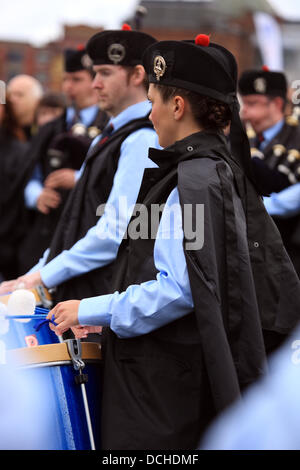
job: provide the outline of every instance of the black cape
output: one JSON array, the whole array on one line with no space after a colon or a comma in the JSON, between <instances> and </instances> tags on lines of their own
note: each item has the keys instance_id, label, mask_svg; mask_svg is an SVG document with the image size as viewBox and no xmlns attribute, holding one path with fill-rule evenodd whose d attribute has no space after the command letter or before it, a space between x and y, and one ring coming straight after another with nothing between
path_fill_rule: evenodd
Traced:
<instances>
[{"instance_id":1,"label":"black cape","mask_svg":"<svg viewBox=\"0 0 300 470\"><path fill-rule=\"evenodd\" d=\"M161 203L167 188L169 193L177 184L182 209L187 204L204 204L204 246L194 251L186 244L192 240L184 239L184 248L194 305L193 312L150 333L138 337L122 339L109 329L105 331L103 344L104 362L104 379L102 425L103 449L193 449L209 422L219 413L241 396L242 391L266 372L267 354L277 348L300 320L300 284L291 262L284 248L277 228L266 212L262 201L243 172L231 158L224 135L203 132L191 136L162 151L151 149L150 157L159 165L159 169L146 169L140 195L147 186L152 187L144 199L148 204ZM154 279L157 272L153 262L153 243L149 240L127 240L122 242L115 268L120 291L132 284ZM193 228L197 224L193 214Z\"/></svg>"}]
</instances>

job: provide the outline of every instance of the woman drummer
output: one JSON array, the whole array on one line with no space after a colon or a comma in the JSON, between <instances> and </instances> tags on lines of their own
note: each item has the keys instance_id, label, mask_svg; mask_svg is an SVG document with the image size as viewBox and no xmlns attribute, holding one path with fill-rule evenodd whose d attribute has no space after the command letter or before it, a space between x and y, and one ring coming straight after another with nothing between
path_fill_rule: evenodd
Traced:
<instances>
[{"instance_id":1,"label":"woman drummer","mask_svg":"<svg viewBox=\"0 0 300 470\"><path fill-rule=\"evenodd\" d=\"M140 191L138 208L130 222L116 259L113 294L85 299L81 301L72 300L58 304L49 315L55 314L58 334L70 327L77 327L74 331L87 332L99 325L103 326L104 384L102 408L102 444L104 449L195 449L202 433L215 416L240 396L245 387L262 375L268 351L277 346L298 321L300 300L300 285L279 236L266 212L252 177L249 145L239 117L239 109L236 95L237 69L235 59L227 49L210 42L209 36L199 35L195 41L163 41L152 45L145 52L144 63L150 82L148 96L152 104L151 118L163 150L150 149L149 155L159 168L146 169ZM230 123L230 149L224 132ZM160 219L153 215L157 207L164 208Z\"/></svg>"}]
</instances>

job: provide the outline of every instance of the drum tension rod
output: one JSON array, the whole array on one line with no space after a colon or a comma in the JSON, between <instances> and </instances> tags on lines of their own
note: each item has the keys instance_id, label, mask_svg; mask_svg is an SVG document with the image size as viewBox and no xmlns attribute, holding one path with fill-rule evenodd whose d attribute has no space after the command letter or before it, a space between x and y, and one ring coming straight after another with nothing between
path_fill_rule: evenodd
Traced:
<instances>
[{"instance_id":1,"label":"drum tension rod","mask_svg":"<svg viewBox=\"0 0 300 470\"><path fill-rule=\"evenodd\" d=\"M79 371L79 375L75 376L75 383L80 385L82 394L87 424L89 436L90 440L91 450L95 450L95 444L93 432L93 428L90 413L87 395L86 391L85 386L88 380L88 375L82 373L82 369L86 366L82 359L82 350L81 343L80 339L68 339L66 341L69 353L75 370Z\"/></svg>"},{"instance_id":2,"label":"drum tension rod","mask_svg":"<svg viewBox=\"0 0 300 470\"><path fill-rule=\"evenodd\" d=\"M79 384L84 384L88 382L88 375L83 373L82 371L85 366L85 364L83 360L82 359L82 354L81 341L78 339L69 339L65 341L67 344L68 350L73 364L74 370L79 371L79 375L75 376L75 383L81 385Z\"/></svg>"},{"instance_id":3,"label":"drum tension rod","mask_svg":"<svg viewBox=\"0 0 300 470\"><path fill-rule=\"evenodd\" d=\"M42 285L38 285L36 288L37 291L40 297L43 307L50 309L52 306L52 301L48 300L45 294L45 291ZM49 292L50 294L50 291Z\"/></svg>"}]
</instances>

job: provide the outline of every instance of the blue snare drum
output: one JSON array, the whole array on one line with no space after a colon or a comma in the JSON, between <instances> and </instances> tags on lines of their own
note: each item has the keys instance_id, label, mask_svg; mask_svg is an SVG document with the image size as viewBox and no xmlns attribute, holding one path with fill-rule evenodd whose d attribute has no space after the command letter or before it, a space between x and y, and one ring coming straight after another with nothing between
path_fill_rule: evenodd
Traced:
<instances>
[{"instance_id":1,"label":"blue snare drum","mask_svg":"<svg viewBox=\"0 0 300 470\"><path fill-rule=\"evenodd\" d=\"M1 340L5 343L7 349L12 349L28 347L34 347L39 345L54 344L59 343L59 339L55 333L50 328L48 322L41 320L30 319L25 321L14 319L9 319L9 327L7 333L1 336ZM41 309L38 307L34 310L37 315L41 313Z\"/></svg>"},{"instance_id":2,"label":"blue snare drum","mask_svg":"<svg viewBox=\"0 0 300 470\"><path fill-rule=\"evenodd\" d=\"M27 347L32 347L40 345L50 344L59 342L59 340L55 333L49 328L49 324L45 321L44 325L41 320L35 320L33 319L24 321L16 320L9 320L9 330L5 335L1 336L1 340L5 343L7 349L11 349ZM29 290L34 294L36 301L36 306L35 313L40 314L42 309L46 313L46 309L41 308L44 307L50 308L52 304L51 297L47 289L42 286L37 286L37 287ZM10 294L0 296L0 302L7 305L10 295Z\"/></svg>"},{"instance_id":3,"label":"blue snare drum","mask_svg":"<svg viewBox=\"0 0 300 470\"><path fill-rule=\"evenodd\" d=\"M56 450L90 450L100 449L100 413L101 391L101 353L99 345L95 343L82 343L78 340L69 340L59 344L44 345L35 347L11 350L7 352L8 364L16 365L19 376L31 380L35 383L39 382L47 392L39 397L51 411L51 418L44 424L48 432L48 446L43 449Z\"/></svg>"}]
</instances>

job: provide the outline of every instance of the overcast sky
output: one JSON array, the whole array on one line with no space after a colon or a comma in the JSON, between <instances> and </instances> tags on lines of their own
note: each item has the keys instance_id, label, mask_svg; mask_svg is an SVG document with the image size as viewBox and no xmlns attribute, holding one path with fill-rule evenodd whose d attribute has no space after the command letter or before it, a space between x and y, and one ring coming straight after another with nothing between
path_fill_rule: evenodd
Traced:
<instances>
[{"instance_id":1,"label":"overcast sky","mask_svg":"<svg viewBox=\"0 0 300 470\"><path fill-rule=\"evenodd\" d=\"M298 0L269 0L269 2L278 12L279 13L288 20L295 21L299 21L300 19L300 1Z\"/></svg>"},{"instance_id":2,"label":"overcast sky","mask_svg":"<svg viewBox=\"0 0 300 470\"><path fill-rule=\"evenodd\" d=\"M138 0L0 0L0 39L27 41L36 45L40 45L56 38L62 34L62 24L74 25L79 24L86 24L92 26L102 26L106 28L118 28L122 23L125 18L130 17L139 2Z\"/></svg>"},{"instance_id":3,"label":"overcast sky","mask_svg":"<svg viewBox=\"0 0 300 470\"><path fill-rule=\"evenodd\" d=\"M126 17L130 17L140 0L0 0L0 39L27 41L35 45L41 45L51 40L58 38L62 33L62 24L87 24L93 26L102 26L106 28L118 28ZM270 0L270 3L289 19L300 19L300 0Z\"/></svg>"}]
</instances>

